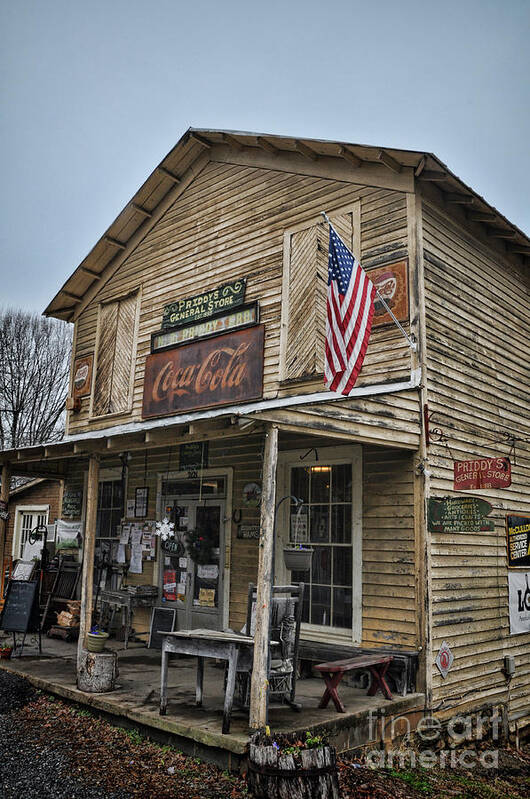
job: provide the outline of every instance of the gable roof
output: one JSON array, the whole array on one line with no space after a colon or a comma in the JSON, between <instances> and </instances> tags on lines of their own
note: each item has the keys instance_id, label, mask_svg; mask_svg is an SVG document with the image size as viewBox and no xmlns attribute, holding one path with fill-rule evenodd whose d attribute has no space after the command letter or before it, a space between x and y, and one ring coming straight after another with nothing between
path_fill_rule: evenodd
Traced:
<instances>
[{"instance_id":1,"label":"gable roof","mask_svg":"<svg viewBox=\"0 0 530 799\"><path fill-rule=\"evenodd\" d=\"M435 183L448 202L463 205L471 209L471 219L487 226L489 235L507 242L508 251L526 259L530 258L530 239L518 228L450 171L444 163L431 153L341 142L235 131L189 128L173 148L158 165L51 301L43 313L47 316L73 321L84 304L85 295L93 292L95 287L112 269L114 263L123 260L137 245L151 226L152 219L173 195L188 170L213 147L226 146L242 151L248 148L274 155L295 154L302 162L307 159L314 162L331 158L341 159L344 164L357 168L367 164L379 164L395 173L410 169L419 180Z\"/></svg>"}]
</instances>

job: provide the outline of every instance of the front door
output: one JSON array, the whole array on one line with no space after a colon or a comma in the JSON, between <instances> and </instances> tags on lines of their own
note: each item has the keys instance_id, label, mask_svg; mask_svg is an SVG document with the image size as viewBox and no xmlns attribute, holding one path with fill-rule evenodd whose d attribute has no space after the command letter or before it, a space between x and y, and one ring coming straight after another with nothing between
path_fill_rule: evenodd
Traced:
<instances>
[{"instance_id":1,"label":"front door","mask_svg":"<svg viewBox=\"0 0 530 799\"><path fill-rule=\"evenodd\" d=\"M24 558L24 552L26 549L26 558L30 559L36 556L38 557L43 545L42 540L33 545L29 545L29 533L38 526L46 525L48 521L48 509L18 508L17 511L15 535L13 542L13 559L20 559Z\"/></svg>"},{"instance_id":2,"label":"front door","mask_svg":"<svg viewBox=\"0 0 530 799\"><path fill-rule=\"evenodd\" d=\"M192 499L185 496L166 497L165 508L175 526L174 538L162 543L162 599L164 603L177 608L177 629L194 629L199 628L222 629L222 561L221 554L224 550L224 528L225 506L223 500L211 498L204 500Z\"/></svg>"}]
</instances>

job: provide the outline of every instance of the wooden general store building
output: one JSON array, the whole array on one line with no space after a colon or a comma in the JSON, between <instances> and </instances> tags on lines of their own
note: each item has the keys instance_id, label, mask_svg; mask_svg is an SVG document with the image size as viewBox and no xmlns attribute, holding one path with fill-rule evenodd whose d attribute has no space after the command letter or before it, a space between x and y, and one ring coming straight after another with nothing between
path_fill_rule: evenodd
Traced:
<instances>
[{"instance_id":1,"label":"wooden general store building","mask_svg":"<svg viewBox=\"0 0 530 799\"><path fill-rule=\"evenodd\" d=\"M431 154L325 141L212 130L189 130L149 177L49 304L44 314L74 323L74 344L65 438L59 443L1 453L5 473L65 479L64 492L82 497L77 516L86 522L84 590L93 577L87 562L104 542L116 543L122 518L132 523L139 502L143 520L171 519L179 531L206 530L211 568L182 573L176 553L158 540L154 557L142 560L142 572L128 575L129 583L158 585L160 602L177 609L179 627L242 628L245 622L248 582L257 578L260 547L260 502L264 478L278 500L293 494L307 503L297 530L314 548L311 574L288 573L281 552L289 538L293 508L284 501L275 523L274 580L305 579L306 599L302 637L308 651L388 650L408 654L417 666L414 689L422 695L421 706L445 716L484 706L504 706L512 725L522 726L530 719L530 631L510 631L506 516L530 516L529 313L530 240ZM323 373L328 234L322 210L376 282L417 346L414 351L380 306L375 309L374 325L363 369L350 398L324 391ZM492 504L487 531L428 525L428 499L476 496ZM453 462L509 457L511 485L458 492L453 483ZM434 661L443 642L448 643L455 661L444 679ZM148 615L136 614L135 628L148 627ZM513 675L506 676L506 655L515 656Z\"/></svg>"}]
</instances>

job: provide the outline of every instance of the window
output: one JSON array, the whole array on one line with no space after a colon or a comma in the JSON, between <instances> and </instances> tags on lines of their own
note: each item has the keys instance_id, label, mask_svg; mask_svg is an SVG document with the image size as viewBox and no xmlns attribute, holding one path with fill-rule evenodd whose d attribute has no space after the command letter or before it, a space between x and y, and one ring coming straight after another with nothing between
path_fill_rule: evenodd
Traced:
<instances>
[{"instance_id":1,"label":"window","mask_svg":"<svg viewBox=\"0 0 530 799\"><path fill-rule=\"evenodd\" d=\"M280 371L282 379L297 379L320 375L323 371L327 284L328 239L329 231L327 224L318 222L301 229L288 232L285 237L284 289L282 300L282 335ZM354 228L359 229L360 204L356 203L355 210L332 214L331 219L339 234L348 246L353 248Z\"/></svg>"},{"instance_id":2,"label":"window","mask_svg":"<svg viewBox=\"0 0 530 799\"><path fill-rule=\"evenodd\" d=\"M301 510L306 517L298 528L308 531L304 536L313 549L311 573L292 571L292 581L306 583L303 621L310 624L352 630L352 582L353 578L352 559L352 464L329 465L317 464L309 467L295 467L291 469L291 495L303 499L306 503ZM294 505L291 509L291 520L297 518ZM291 530L291 541L294 534Z\"/></svg>"},{"instance_id":3,"label":"window","mask_svg":"<svg viewBox=\"0 0 530 799\"><path fill-rule=\"evenodd\" d=\"M123 515L123 484L121 479L105 480L99 482L98 493L98 501L96 527L96 537L101 538L106 538L115 537L117 533L117 527L120 523Z\"/></svg>"},{"instance_id":4,"label":"window","mask_svg":"<svg viewBox=\"0 0 530 799\"><path fill-rule=\"evenodd\" d=\"M38 526L46 525L48 522L48 506L43 507L21 508L17 508L17 522L13 544L13 555L14 559L23 558L25 545L28 543L30 532Z\"/></svg>"},{"instance_id":5,"label":"window","mask_svg":"<svg viewBox=\"0 0 530 799\"><path fill-rule=\"evenodd\" d=\"M130 406L134 361L134 343L135 339L138 295L133 294L116 301L99 305L97 360L92 412L95 417L129 411Z\"/></svg>"}]
</instances>

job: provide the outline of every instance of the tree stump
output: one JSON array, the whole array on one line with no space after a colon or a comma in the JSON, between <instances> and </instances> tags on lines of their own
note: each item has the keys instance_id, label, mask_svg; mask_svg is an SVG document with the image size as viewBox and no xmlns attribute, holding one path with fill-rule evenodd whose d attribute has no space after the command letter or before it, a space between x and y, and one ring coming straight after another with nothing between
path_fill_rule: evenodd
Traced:
<instances>
[{"instance_id":1,"label":"tree stump","mask_svg":"<svg viewBox=\"0 0 530 799\"><path fill-rule=\"evenodd\" d=\"M116 652L112 651L106 651L99 653L92 653L83 648L77 674L77 685L79 690L90 693L100 693L113 691L115 687L115 682L119 674L118 667L118 657Z\"/></svg>"},{"instance_id":2,"label":"tree stump","mask_svg":"<svg viewBox=\"0 0 530 799\"><path fill-rule=\"evenodd\" d=\"M256 799L340 799L336 761L335 748L327 745L308 749L301 749L298 755L282 753L281 748L257 742L262 735L258 733L251 738L247 779L249 790Z\"/></svg>"}]
</instances>

